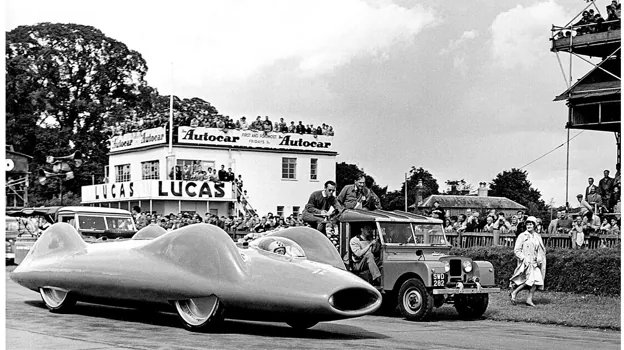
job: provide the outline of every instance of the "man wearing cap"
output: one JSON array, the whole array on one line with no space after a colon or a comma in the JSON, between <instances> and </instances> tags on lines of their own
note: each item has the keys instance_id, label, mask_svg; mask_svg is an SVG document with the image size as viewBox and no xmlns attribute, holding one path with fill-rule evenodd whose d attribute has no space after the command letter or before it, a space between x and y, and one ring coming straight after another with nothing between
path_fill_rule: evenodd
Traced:
<instances>
[{"instance_id":1,"label":"man wearing cap","mask_svg":"<svg viewBox=\"0 0 624 350\"><path fill-rule=\"evenodd\" d=\"M585 199L584 201L583 196L582 194L578 194L577 197L580 207L580 215L583 216L589 211L594 209L592 207Z\"/></svg>"},{"instance_id":2,"label":"man wearing cap","mask_svg":"<svg viewBox=\"0 0 624 350\"><path fill-rule=\"evenodd\" d=\"M244 116L242 117L241 117L239 122L240 128L240 129L244 130L248 130L249 128L249 126L246 120L246 117Z\"/></svg>"}]
</instances>

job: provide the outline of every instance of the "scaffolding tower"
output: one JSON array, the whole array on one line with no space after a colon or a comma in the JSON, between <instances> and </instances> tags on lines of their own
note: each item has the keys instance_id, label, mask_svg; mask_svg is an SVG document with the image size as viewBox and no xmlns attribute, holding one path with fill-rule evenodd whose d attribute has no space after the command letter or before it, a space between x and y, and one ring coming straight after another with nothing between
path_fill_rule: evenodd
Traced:
<instances>
[{"instance_id":1,"label":"scaffolding tower","mask_svg":"<svg viewBox=\"0 0 624 350\"><path fill-rule=\"evenodd\" d=\"M568 120L565 126L568 131L568 144L566 178L566 204L569 204L568 193L569 151L570 129L577 129L610 132L614 133L617 149L616 164L621 164L621 23L621 19L606 21L582 20L583 16L592 8L600 15L600 11L593 1L590 1L584 9L563 27L553 25L551 31L551 51L555 53L565 81L567 89L555 98L555 102L565 100L568 107ZM572 67L574 62L580 60L591 64L592 69L573 83ZM559 53L569 53L569 65L567 75L562 62ZM593 59L597 57L600 61Z\"/></svg>"}]
</instances>

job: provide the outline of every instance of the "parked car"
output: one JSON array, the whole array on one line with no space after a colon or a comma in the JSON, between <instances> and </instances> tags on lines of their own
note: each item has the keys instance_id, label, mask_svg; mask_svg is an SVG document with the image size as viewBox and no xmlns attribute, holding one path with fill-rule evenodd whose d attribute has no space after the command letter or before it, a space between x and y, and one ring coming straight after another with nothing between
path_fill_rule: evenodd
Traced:
<instances>
[{"instance_id":1,"label":"parked car","mask_svg":"<svg viewBox=\"0 0 624 350\"><path fill-rule=\"evenodd\" d=\"M415 321L426 320L431 314L434 307L439 307L446 303L454 305L459 315L465 318L478 318L487 310L489 299L489 293L501 292L495 285L493 264L486 261L475 261L467 257L448 255L451 247L446 238L441 220L399 211L392 212L379 210L372 211L355 209L346 211L341 215L339 249L349 270L353 271L349 242L351 238L359 235L364 225L372 225L376 230L376 239L380 243L379 256L382 276L381 283L378 287L382 294L386 307L391 310L398 308L405 318ZM370 273L356 273L370 282Z\"/></svg>"},{"instance_id":2,"label":"parked car","mask_svg":"<svg viewBox=\"0 0 624 350\"><path fill-rule=\"evenodd\" d=\"M5 256L6 260L6 264L13 264L15 257L15 243L18 237L25 235L36 239L39 233L39 229L33 220L25 218L13 217L5 216L5 235L6 251Z\"/></svg>"},{"instance_id":3,"label":"parked car","mask_svg":"<svg viewBox=\"0 0 624 350\"><path fill-rule=\"evenodd\" d=\"M60 222L64 222L69 224L74 227L86 242L99 242L111 239L124 239L131 238L137 231L134 221L130 212L126 210L111 208L80 206L68 206L64 207L49 207L27 208L7 212L7 217L20 218L36 218L45 224L40 226L42 230L55 223ZM23 237L18 237L16 240L16 254L14 258L15 263L18 264L22 261L30 249L35 244L35 239Z\"/></svg>"}]
</instances>

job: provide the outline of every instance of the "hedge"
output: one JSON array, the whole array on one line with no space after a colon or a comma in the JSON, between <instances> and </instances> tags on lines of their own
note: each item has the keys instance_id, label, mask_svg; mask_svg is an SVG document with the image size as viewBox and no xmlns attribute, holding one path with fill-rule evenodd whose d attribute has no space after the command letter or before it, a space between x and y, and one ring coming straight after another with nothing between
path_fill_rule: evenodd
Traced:
<instances>
[{"instance_id":1,"label":"hedge","mask_svg":"<svg viewBox=\"0 0 624 350\"><path fill-rule=\"evenodd\" d=\"M546 253L547 263L547 269L545 283L545 290L563 292L568 292L606 296L619 296L621 285L621 248L583 249L585 250L557 249L548 248ZM495 280L497 285L504 289L509 288L509 279L512 275L517 263L512 247L473 247L471 248L452 248L450 254L470 257L474 260L483 260L491 262L495 269Z\"/></svg>"}]
</instances>

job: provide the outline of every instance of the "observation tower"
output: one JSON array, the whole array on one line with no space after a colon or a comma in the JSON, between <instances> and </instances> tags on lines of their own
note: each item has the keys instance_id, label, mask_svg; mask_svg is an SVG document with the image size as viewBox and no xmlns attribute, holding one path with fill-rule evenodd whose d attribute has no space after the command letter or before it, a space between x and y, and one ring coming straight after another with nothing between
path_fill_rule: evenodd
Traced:
<instances>
[{"instance_id":1,"label":"observation tower","mask_svg":"<svg viewBox=\"0 0 624 350\"><path fill-rule=\"evenodd\" d=\"M621 164L621 28L621 19L606 21L608 17L604 10L600 12L594 1L590 1L584 9L563 27L552 25L551 51L555 53L565 80L567 89L556 97L554 101L561 101L565 100L568 107L568 120L565 125L568 130L568 142L571 129L577 129L608 132L614 133L617 150L616 164ZM584 61L592 65L592 69L573 83L572 68L574 63ZM588 10L593 10L597 13L601 14L605 21L596 21L582 19ZM569 66L566 72L559 53L569 54ZM568 176L566 172L566 203L568 203ZM569 169L569 141L568 143L568 165Z\"/></svg>"}]
</instances>

